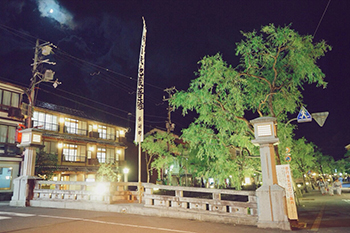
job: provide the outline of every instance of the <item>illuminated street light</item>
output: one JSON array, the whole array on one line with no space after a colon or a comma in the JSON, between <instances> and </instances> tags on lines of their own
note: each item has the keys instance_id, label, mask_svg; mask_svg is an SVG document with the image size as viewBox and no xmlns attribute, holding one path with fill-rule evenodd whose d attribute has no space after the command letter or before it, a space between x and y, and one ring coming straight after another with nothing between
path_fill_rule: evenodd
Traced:
<instances>
[{"instance_id":1,"label":"illuminated street light","mask_svg":"<svg viewBox=\"0 0 350 233\"><path fill-rule=\"evenodd\" d=\"M129 169L125 167L123 170L124 176L124 182L127 183L128 181L128 177ZM127 187L129 186L125 185L124 190L127 190Z\"/></svg>"}]
</instances>

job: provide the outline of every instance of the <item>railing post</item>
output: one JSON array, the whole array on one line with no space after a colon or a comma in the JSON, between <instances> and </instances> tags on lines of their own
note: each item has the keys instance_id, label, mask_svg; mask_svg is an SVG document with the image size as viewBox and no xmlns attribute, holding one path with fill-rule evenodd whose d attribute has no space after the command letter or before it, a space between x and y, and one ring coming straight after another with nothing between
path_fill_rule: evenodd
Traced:
<instances>
[{"instance_id":1,"label":"railing post","mask_svg":"<svg viewBox=\"0 0 350 233\"><path fill-rule=\"evenodd\" d=\"M217 201L221 200L221 193L212 193L213 200L217 200Z\"/></svg>"}]
</instances>

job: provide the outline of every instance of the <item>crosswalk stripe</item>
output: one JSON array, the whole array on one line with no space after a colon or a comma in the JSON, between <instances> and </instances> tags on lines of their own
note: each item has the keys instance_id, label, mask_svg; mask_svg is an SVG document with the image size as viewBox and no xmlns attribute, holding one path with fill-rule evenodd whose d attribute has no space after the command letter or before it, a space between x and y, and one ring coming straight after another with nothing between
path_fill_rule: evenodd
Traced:
<instances>
[{"instance_id":1,"label":"crosswalk stripe","mask_svg":"<svg viewBox=\"0 0 350 233\"><path fill-rule=\"evenodd\" d=\"M0 210L0 215L7 215L21 217L28 217L37 216L34 214L26 214L22 213L8 212L1 212Z\"/></svg>"}]
</instances>

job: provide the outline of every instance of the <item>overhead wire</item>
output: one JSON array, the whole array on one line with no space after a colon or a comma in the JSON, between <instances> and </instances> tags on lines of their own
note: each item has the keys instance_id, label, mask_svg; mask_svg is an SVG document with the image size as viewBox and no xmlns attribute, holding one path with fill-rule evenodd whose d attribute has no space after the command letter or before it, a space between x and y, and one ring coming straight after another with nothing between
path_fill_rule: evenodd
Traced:
<instances>
[{"instance_id":1,"label":"overhead wire","mask_svg":"<svg viewBox=\"0 0 350 233\"><path fill-rule=\"evenodd\" d=\"M60 59L70 62L68 63L73 64L76 66L80 66L86 71L88 71L88 68L93 67L96 69L99 69L99 75L103 76L105 81L110 84L117 86L119 89L120 87L125 91L126 91L130 94L136 93L135 88L131 87L124 83L117 80L109 74L103 73L106 72L111 73L128 79L137 82L137 79L134 78L104 67L95 64L76 57L64 51L60 48L56 46L56 51L59 51L61 53L55 53L58 59ZM31 40L26 38L27 37L37 40L37 37L31 35L18 30L12 28L2 24L0 24L0 28L1 28L10 33L28 42L35 47L35 42ZM163 91L164 89L152 84L148 83L144 84ZM145 94L146 99L153 99L153 103L157 103L161 102ZM128 112L111 106L105 105L116 110L121 111ZM150 123L164 123L164 121L161 122L144 120ZM153 115L149 115L145 114L147 116L157 118L164 118L162 117ZM55 95L69 100L74 102L72 99L66 98L61 95ZM88 107L92 107L90 105L84 104L80 102L75 103L81 104ZM40 39L38 40L42 43L46 43L47 41ZM103 110L94 108L96 110L100 111L110 114ZM121 118L125 120L126 118L111 114L117 117ZM104 105L105 104L100 103L96 102L96 103ZM81 98L85 98L86 97L78 96ZM44 91L52 94L52 92Z\"/></svg>"},{"instance_id":2,"label":"overhead wire","mask_svg":"<svg viewBox=\"0 0 350 233\"><path fill-rule=\"evenodd\" d=\"M329 0L323 13L320 19L313 35L314 38L315 36L317 31L321 23L326 12L331 1L332 0Z\"/></svg>"},{"instance_id":3,"label":"overhead wire","mask_svg":"<svg viewBox=\"0 0 350 233\"><path fill-rule=\"evenodd\" d=\"M45 90L45 89L40 88L40 90L52 95L68 100L74 103L80 104L81 105L92 109L95 110L102 112L109 115L117 117L121 119L129 121L130 119L124 117L111 113L111 112L96 108L96 107L91 106L91 104L88 104L82 103L71 98L66 97L61 95L59 95L50 91ZM163 121L161 122L157 121L159 122L144 120L145 122L154 123L163 123ZM131 121L135 122L136 121L131 119Z\"/></svg>"},{"instance_id":4,"label":"overhead wire","mask_svg":"<svg viewBox=\"0 0 350 233\"><path fill-rule=\"evenodd\" d=\"M75 97L77 97L87 101L92 102L97 104L102 105L106 107L111 108L118 111L129 114L130 112L116 107L99 102L85 97L62 89L61 87L60 89L56 89L56 91L63 92L66 94L73 95ZM145 116L156 118L161 118L166 119L166 117L162 117L158 116L145 114ZM46 87L51 87L47 84L43 83L41 84ZM52 93L46 90L44 91L47 92ZM42 90L45 90L41 88L39 88Z\"/></svg>"}]
</instances>

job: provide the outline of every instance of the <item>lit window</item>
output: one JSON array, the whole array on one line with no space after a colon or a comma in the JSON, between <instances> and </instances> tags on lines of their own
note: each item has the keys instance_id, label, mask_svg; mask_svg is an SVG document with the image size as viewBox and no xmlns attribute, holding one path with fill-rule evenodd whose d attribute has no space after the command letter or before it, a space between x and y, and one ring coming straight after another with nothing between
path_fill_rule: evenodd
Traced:
<instances>
[{"instance_id":1,"label":"lit window","mask_svg":"<svg viewBox=\"0 0 350 233\"><path fill-rule=\"evenodd\" d=\"M106 148L104 148L98 147L97 150L97 158L100 164L101 163L106 163Z\"/></svg>"},{"instance_id":2,"label":"lit window","mask_svg":"<svg viewBox=\"0 0 350 233\"><path fill-rule=\"evenodd\" d=\"M51 114L35 111L34 110L32 121L33 119L33 127L40 128L38 129L43 129L53 131L58 131L58 120L57 116Z\"/></svg>"},{"instance_id":3,"label":"lit window","mask_svg":"<svg viewBox=\"0 0 350 233\"><path fill-rule=\"evenodd\" d=\"M107 139L107 127L102 125L98 125L98 127L99 137L103 139Z\"/></svg>"}]
</instances>

